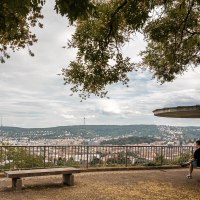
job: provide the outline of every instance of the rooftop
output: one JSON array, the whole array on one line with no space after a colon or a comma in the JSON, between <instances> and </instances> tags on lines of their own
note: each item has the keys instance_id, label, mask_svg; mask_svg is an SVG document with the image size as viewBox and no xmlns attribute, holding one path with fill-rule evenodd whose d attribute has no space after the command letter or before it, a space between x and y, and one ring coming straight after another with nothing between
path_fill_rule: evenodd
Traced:
<instances>
[{"instance_id":1,"label":"rooftop","mask_svg":"<svg viewBox=\"0 0 200 200\"><path fill-rule=\"evenodd\" d=\"M196 105L194 106L183 106L173 107L158 109L154 110L153 112L155 116L164 117L181 118L200 118L200 105Z\"/></svg>"}]
</instances>

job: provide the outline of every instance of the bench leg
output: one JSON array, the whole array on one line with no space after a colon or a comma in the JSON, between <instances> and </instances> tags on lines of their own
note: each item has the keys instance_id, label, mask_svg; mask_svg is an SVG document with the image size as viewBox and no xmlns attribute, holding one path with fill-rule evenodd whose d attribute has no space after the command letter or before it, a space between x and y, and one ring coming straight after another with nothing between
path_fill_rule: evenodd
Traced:
<instances>
[{"instance_id":1,"label":"bench leg","mask_svg":"<svg viewBox=\"0 0 200 200\"><path fill-rule=\"evenodd\" d=\"M20 191L22 188L22 179L18 178L12 178L12 188L17 191Z\"/></svg>"},{"instance_id":2,"label":"bench leg","mask_svg":"<svg viewBox=\"0 0 200 200\"><path fill-rule=\"evenodd\" d=\"M63 184L71 186L74 186L74 175L70 174L63 174Z\"/></svg>"}]
</instances>

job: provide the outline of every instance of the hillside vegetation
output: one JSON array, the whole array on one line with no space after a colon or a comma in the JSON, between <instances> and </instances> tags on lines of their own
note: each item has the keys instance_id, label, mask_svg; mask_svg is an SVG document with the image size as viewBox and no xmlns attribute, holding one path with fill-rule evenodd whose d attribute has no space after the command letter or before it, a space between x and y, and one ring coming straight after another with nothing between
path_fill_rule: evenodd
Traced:
<instances>
[{"instance_id":1,"label":"hillside vegetation","mask_svg":"<svg viewBox=\"0 0 200 200\"><path fill-rule=\"evenodd\" d=\"M85 138L93 138L101 136L109 136L114 137L126 135L127 136L147 137L148 136L160 136L161 138L165 135L171 134L173 132L178 132L183 135L183 139L192 139L200 137L200 127L184 127L168 126L144 125L84 125L78 125L74 126L64 126L44 128L30 128L8 127L0 127L0 136L3 137L19 138L26 137L33 140L42 139L62 139L72 137L77 137L79 136Z\"/></svg>"}]
</instances>

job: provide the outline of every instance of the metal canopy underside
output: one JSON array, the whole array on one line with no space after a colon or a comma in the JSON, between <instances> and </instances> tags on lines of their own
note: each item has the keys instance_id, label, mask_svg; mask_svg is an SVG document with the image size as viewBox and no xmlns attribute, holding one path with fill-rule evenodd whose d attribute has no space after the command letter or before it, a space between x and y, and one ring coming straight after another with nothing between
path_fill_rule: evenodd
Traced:
<instances>
[{"instance_id":1,"label":"metal canopy underside","mask_svg":"<svg viewBox=\"0 0 200 200\"><path fill-rule=\"evenodd\" d=\"M154 110L153 112L155 116L163 117L180 118L200 118L200 105L196 105L194 106L182 106L174 107L159 109Z\"/></svg>"}]
</instances>

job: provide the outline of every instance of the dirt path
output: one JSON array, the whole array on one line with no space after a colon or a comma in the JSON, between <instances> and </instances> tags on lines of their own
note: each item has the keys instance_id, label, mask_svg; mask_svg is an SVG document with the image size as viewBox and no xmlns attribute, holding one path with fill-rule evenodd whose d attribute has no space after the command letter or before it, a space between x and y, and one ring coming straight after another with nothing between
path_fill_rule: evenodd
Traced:
<instances>
[{"instance_id":1,"label":"dirt path","mask_svg":"<svg viewBox=\"0 0 200 200\"><path fill-rule=\"evenodd\" d=\"M0 178L0 200L133 200L147 200L151 199L160 200L200 200L200 169L193 172L194 179L186 179L187 169L181 169L177 170L151 170L131 171L109 172L87 173L75 174L75 186L71 187L61 185L61 176L33 177L23 179L23 190L20 192L13 192L11 189L11 180L6 178Z\"/></svg>"}]
</instances>

